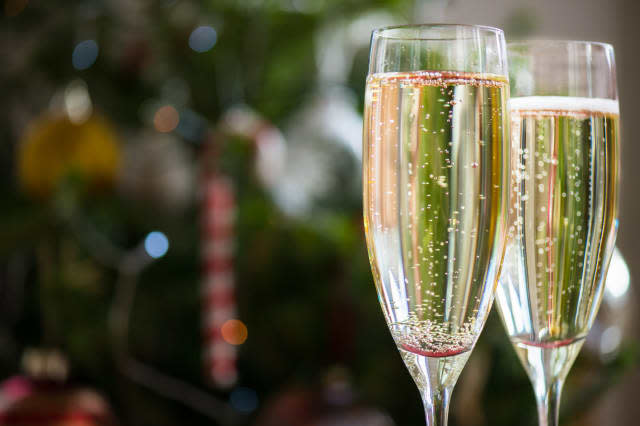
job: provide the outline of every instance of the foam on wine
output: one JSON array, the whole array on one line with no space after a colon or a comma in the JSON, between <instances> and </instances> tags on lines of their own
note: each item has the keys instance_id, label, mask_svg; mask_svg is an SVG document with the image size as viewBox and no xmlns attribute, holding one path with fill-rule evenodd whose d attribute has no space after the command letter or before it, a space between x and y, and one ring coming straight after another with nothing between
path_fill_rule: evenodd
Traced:
<instances>
[{"instance_id":1,"label":"foam on wine","mask_svg":"<svg viewBox=\"0 0 640 426\"><path fill-rule=\"evenodd\" d=\"M566 112L571 112L587 114L619 114L619 104L617 100L598 98L551 96L529 96L525 97L514 97L509 100L508 105L511 111L528 111L543 112L547 111Z\"/></svg>"}]
</instances>

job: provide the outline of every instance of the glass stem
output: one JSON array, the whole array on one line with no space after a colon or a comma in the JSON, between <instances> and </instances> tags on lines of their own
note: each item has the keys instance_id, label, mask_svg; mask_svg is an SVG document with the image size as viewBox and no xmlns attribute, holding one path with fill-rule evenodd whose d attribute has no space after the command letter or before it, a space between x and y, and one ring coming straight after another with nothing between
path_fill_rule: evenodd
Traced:
<instances>
[{"instance_id":1,"label":"glass stem","mask_svg":"<svg viewBox=\"0 0 640 426\"><path fill-rule=\"evenodd\" d=\"M444 388L434 389L430 387L421 392L424 406L427 426L446 426L448 421L448 415L450 399L452 388Z\"/></svg>"},{"instance_id":2,"label":"glass stem","mask_svg":"<svg viewBox=\"0 0 640 426\"><path fill-rule=\"evenodd\" d=\"M547 384L547 386L536 389L536 397L539 421L539 426L556 426L558 425L561 394L564 382L564 379L557 378Z\"/></svg>"}]
</instances>

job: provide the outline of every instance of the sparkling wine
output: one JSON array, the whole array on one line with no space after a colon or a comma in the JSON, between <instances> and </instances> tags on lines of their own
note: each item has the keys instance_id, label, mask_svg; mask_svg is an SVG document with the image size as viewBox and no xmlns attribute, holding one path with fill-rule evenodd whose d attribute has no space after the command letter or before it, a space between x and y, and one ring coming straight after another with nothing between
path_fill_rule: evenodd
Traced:
<instances>
[{"instance_id":1,"label":"sparkling wine","mask_svg":"<svg viewBox=\"0 0 640 426\"><path fill-rule=\"evenodd\" d=\"M618 136L618 101L603 99L546 96L513 98L509 102L511 116L512 166L509 240L505 262L496 295L499 311L516 350L527 370L546 359L548 374L559 374L562 368L570 368L596 315L617 230Z\"/></svg>"},{"instance_id":2,"label":"sparkling wine","mask_svg":"<svg viewBox=\"0 0 640 426\"><path fill-rule=\"evenodd\" d=\"M526 371L529 376L537 376L542 373L545 377L534 381L534 386L541 386L536 392L545 392L544 388L555 379L559 377L566 377L584 342L584 338L571 339L567 339L563 341L547 342L534 342L522 340L518 338L512 339L513 346Z\"/></svg>"},{"instance_id":3,"label":"sparkling wine","mask_svg":"<svg viewBox=\"0 0 640 426\"><path fill-rule=\"evenodd\" d=\"M431 363L441 375L439 381L455 380L480 332L490 308L503 253L506 230L506 193L502 190L508 183L508 151L507 124L505 111L509 85L504 78L483 74L420 71L408 73L385 73L368 76L364 118L364 218L370 261L383 312L397 346L414 377L422 364Z\"/></svg>"}]
</instances>

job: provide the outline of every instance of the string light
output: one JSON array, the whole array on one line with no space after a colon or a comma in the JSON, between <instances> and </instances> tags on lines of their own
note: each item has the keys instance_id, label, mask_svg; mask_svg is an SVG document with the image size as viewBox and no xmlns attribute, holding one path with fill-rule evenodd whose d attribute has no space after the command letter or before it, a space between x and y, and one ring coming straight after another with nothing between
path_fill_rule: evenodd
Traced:
<instances>
[{"instance_id":1,"label":"string light","mask_svg":"<svg viewBox=\"0 0 640 426\"><path fill-rule=\"evenodd\" d=\"M245 324L239 320L234 319L226 321L221 328L221 333L224 340L228 343L235 345L239 345L243 344L246 340L248 336L248 330Z\"/></svg>"},{"instance_id":2,"label":"string light","mask_svg":"<svg viewBox=\"0 0 640 426\"><path fill-rule=\"evenodd\" d=\"M87 120L91 116L93 108L86 83L81 80L75 80L68 85L64 94L64 104L67 115L72 123L77 124L81 124Z\"/></svg>"},{"instance_id":3,"label":"string light","mask_svg":"<svg viewBox=\"0 0 640 426\"><path fill-rule=\"evenodd\" d=\"M154 231L149 233L145 239L144 244L145 250L150 257L157 259L163 257L167 252L169 248L169 243L168 239L165 234L159 231Z\"/></svg>"},{"instance_id":4,"label":"string light","mask_svg":"<svg viewBox=\"0 0 640 426\"><path fill-rule=\"evenodd\" d=\"M210 50L216 44L217 38L217 33L213 27L209 26L199 26L193 30L189 38L189 44L190 48L197 52L202 53Z\"/></svg>"},{"instance_id":5,"label":"string light","mask_svg":"<svg viewBox=\"0 0 640 426\"><path fill-rule=\"evenodd\" d=\"M605 290L606 295L613 299L621 299L629 290L631 278L628 266L617 247L616 247L613 254L606 279Z\"/></svg>"},{"instance_id":6,"label":"string light","mask_svg":"<svg viewBox=\"0 0 640 426\"><path fill-rule=\"evenodd\" d=\"M155 113L153 121L155 129L160 132L165 133L172 131L178 126L180 119L178 111L174 107L170 105L166 105L159 108Z\"/></svg>"},{"instance_id":7,"label":"string light","mask_svg":"<svg viewBox=\"0 0 640 426\"><path fill-rule=\"evenodd\" d=\"M99 50L99 46L95 40L85 40L78 43L75 47L72 54L72 63L74 68L78 70L83 70L87 69L92 66L95 62L98 56Z\"/></svg>"}]
</instances>

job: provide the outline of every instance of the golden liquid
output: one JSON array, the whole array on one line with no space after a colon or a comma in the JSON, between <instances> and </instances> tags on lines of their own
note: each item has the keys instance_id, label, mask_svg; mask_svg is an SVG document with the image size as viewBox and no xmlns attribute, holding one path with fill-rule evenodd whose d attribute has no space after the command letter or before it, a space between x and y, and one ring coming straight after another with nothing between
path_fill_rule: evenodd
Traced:
<instances>
[{"instance_id":1,"label":"golden liquid","mask_svg":"<svg viewBox=\"0 0 640 426\"><path fill-rule=\"evenodd\" d=\"M496 298L503 321L510 336L517 344L549 349L575 344L585 337L591 327L601 300L607 270L617 230L618 154L619 119L617 112L617 101L555 97L551 99L537 97L512 99L512 201L509 212L513 219L506 259Z\"/></svg>"},{"instance_id":2,"label":"golden liquid","mask_svg":"<svg viewBox=\"0 0 640 426\"><path fill-rule=\"evenodd\" d=\"M382 309L396 343L406 353L405 360L418 356L466 361L467 356L456 356L472 349L490 308L504 248L509 148L505 110L509 87L505 79L490 75L432 72L378 74L369 77L366 91L363 162L365 227L371 265Z\"/></svg>"}]
</instances>

